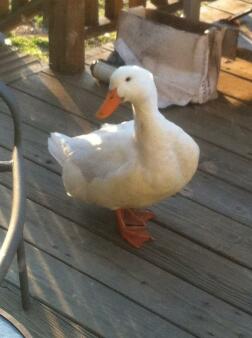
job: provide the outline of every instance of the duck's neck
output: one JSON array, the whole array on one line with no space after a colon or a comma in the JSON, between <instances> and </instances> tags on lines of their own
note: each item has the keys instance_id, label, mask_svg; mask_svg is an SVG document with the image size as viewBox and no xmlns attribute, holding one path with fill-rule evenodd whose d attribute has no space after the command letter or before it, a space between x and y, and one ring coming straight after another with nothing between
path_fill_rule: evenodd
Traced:
<instances>
[{"instance_id":1,"label":"duck's neck","mask_svg":"<svg viewBox=\"0 0 252 338\"><path fill-rule=\"evenodd\" d=\"M149 97L146 101L138 103L133 103L133 109L135 125L135 135L138 149L145 158L149 158L152 154L155 147L159 143L162 132L162 127L163 117L160 113L157 106L157 99Z\"/></svg>"}]
</instances>

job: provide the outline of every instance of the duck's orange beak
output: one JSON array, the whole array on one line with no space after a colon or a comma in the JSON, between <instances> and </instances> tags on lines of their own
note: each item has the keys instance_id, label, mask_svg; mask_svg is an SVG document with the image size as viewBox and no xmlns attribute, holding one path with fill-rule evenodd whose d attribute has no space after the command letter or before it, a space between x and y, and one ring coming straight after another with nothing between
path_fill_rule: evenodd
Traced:
<instances>
[{"instance_id":1,"label":"duck's orange beak","mask_svg":"<svg viewBox=\"0 0 252 338\"><path fill-rule=\"evenodd\" d=\"M100 119L104 119L108 117L114 112L121 102L121 98L119 97L116 89L112 89L114 90L109 91L103 103L96 114L96 118Z\"/></svg>"}]
</instances>

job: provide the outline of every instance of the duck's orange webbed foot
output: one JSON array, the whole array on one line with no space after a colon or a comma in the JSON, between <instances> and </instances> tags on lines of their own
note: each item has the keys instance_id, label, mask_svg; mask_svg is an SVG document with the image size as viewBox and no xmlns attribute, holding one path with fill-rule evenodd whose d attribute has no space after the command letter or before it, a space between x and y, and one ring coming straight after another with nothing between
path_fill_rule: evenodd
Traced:
<instances>
[{"instance_id":1,"label":"duck's orange webbed foot","mask_svg":"<svg viewBox=\"0 0 252 338\"><path fill-rule=\"evenodd\" d=\"M118 229L122 237L134 247L139 249L145 242L153 239L149 233L146 227L146 222L149 220L154 218L154 214L149 210L143 211L132 209L117 209L116 212Z\"/></svg>"}]
</instances>

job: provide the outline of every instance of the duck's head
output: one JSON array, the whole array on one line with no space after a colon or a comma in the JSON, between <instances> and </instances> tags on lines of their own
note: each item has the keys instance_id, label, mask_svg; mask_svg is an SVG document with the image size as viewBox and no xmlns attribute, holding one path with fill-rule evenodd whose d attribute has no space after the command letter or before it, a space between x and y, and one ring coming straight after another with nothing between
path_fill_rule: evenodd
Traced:
<instances>
[{"instance_id":1,"label":"duck's head","mask_svg":"<svg viewBox=\"0 0 252 338\"><path fill-rule=\"evenodd\" d=\"M138 66L123 66L115 70L110 79L109 91L106 98L104 102L96 114L97 118L101 119L105 118L109 116L114 112L121 102L129 102L135 105L140 105L149 101L156 103L157 99L157 92L152 73L145 69Z\"/></svg>"}]
</instances>

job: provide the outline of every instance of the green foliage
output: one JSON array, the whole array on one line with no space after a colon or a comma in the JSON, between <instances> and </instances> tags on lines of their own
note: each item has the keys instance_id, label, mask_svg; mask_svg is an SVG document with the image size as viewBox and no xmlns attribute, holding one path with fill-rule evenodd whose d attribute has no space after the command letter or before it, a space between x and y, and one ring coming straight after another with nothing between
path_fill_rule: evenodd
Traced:
<instances>
[{"instance_id":1,"label":"green foliage","mask_svg":"<svg viewBox=\"0 0 252 338\"><path fill-rule=\"evenodd\" d=\"M104 16L105 10L105 1L103 0L99 0L99 16Z\"/></svg>"},{"instance_id":2,"label":"green foliage","mask_svg":"<svg viewBox=\"0 0 252 338\"><path fill-rule=\"evenodd\" d=\"M41 15L36 15L35 17L34 15L33 21L34 19L34 24L37 29L41 29L43 26L43 16Z\"/></svg>"},{"instance_id":3,"label":"green foliage","mask_svg":"<svg viewBox=\"0 0 252 338\"><path fill-rule=\"evenodd\" d=\"M21 53L28 54L36 57L43 61L48 61L48 53L49 47L48 38L40 35L18 35L12 34L14 35L9 36L13 46L17 47ZM115 41L116 36L116 32L108 33L94 38L89 39L85 41L85 48L88 49L101 46L106 43ZM43 16L39 15L36 15L33 20L33 27L37 30L41 30L43 27ZM99 0L99 15L104 17L105 5L105 0Z\"/></svg>"},{"instance_id":4,"label":"green foliage","mask_svg":"<svg viewBox=\"0 0 252 338\"><path fill-rule=\"evenodd\" d=\"M16 36L14 35L10 37L12 44L12 45L18 48L20 52L34 56L44 61L48 60L48 50L49 46L48 43L48 39L47 37L35 36Z\"/></svg>"}]
</instances>

